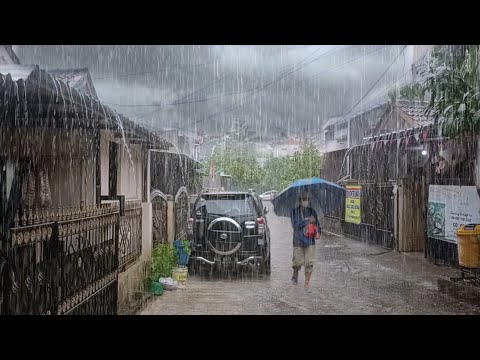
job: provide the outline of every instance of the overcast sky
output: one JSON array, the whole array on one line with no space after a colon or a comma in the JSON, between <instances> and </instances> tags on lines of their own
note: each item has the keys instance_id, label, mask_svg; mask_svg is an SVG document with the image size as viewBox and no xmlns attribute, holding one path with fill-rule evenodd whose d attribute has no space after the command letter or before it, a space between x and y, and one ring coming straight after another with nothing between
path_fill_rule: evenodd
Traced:
<instances>
[{"instance_id":1,"label":"overcast sky","mask_svg":"<svg viewBox=\"0 0 480 360\"><path fill-rule=\"evenodd\" d=\"M202 129L209 133L218 134L230 129L235 120L244 124L252 131L266 137L279 132L299 133L305 128L310 132L320 131L322 123L328 118L345 114L370 90L363 102L354 111L384 95L389 87L411 69L411 47L387 45L363 46L337 45L229 46L199 45L171 46L111 45L23 46L14 47L22 64L37 64L46 69L87 67L91 73L99 98L114 109L145 125L158 128ZM381 77L390 65L389 70Z\"/></svg>"}]
</instances>

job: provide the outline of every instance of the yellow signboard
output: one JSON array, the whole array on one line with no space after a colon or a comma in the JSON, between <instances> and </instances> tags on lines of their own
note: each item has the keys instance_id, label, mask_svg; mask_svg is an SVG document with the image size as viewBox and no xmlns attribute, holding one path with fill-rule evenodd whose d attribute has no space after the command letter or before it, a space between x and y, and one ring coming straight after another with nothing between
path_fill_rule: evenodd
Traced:
<instances>
[{"instance_id":1,"label":"yellow signboard","mask_svg":"<svg viewBox=\"0 0 480 360\"><path fill-rule=\"evenodd\" d=\"M361 185L351 185L346 187L346 198L345 217L345 221L349 223L357 224L361 223Z\"/></svg>"}]
</instances>

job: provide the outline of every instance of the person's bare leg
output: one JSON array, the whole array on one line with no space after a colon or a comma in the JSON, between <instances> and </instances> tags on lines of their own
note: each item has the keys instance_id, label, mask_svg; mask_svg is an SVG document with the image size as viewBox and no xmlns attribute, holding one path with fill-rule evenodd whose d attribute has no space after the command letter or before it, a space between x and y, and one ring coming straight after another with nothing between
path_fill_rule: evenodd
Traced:
<instances>
[{"instance_id":1,"label":"person's bare leg","mask_svg":"<svg viewBox=\"0 0 480 360\"><path fill-rule=\"evenodd\" d=\"M307 293L311 293L310 284L311 274L312 274L315 256L315 247L316 246L312 245L308 247L307 246L305 253L305 279L304 288Z\"/></svg>"},{"instance_id":2,"label":"person's bare leg","mask_svg":"<svg viewBox=\"0 0 480 360\"><path fill-rule=\"evenodd\" d=\"M305 271L305 286L304 284L305 289L308 289L310 286L310 280L312 272L310 271Z\"/></svg>"}]
</instances>

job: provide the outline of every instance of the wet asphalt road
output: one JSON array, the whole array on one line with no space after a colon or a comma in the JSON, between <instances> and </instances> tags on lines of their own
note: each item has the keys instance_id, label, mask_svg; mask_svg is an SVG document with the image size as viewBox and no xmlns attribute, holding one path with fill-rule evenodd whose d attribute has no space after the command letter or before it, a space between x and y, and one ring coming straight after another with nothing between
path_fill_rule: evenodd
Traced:
<instances>
[{"instance_id":1,"label":"wet asphalt road","mask_svg":"<svg viewBox=\"0 0 480 360\"><path fill-rule=\"evenodd\" d=\"M292 233L288 218L278 218L271 212L268 216L272 245L272 274L268 279L251 274L239 279L195 277L189 276L186 288L173 291L165 291L163 296L157 297L138 313L147 315L200 314L274 314L279 315L302 314L480 314L480 307L477 301L479 293L468 293L467 298L456 296L459 291L450 287L449 276L458 276L458 271L444 267L438 267L427 262L421 254L404 255L347 238L324 234L316 245L317 261L311 280L312 294L303 293L303 268L297 285L291 284Z\"/></svg>"}]
</instances>

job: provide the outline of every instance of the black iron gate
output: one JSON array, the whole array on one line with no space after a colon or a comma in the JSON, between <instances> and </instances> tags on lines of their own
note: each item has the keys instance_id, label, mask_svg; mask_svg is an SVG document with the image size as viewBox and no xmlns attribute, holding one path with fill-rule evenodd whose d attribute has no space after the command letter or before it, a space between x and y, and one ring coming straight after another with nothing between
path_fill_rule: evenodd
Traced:
<instances>
[{"instance_id":1,"label":"black iron gate","mask_svg":"<svg viewBox=\"0 0 480 360\"><path fill-rule=\"evenodd\" d=\"M343 232L351 236L359 238L363 241L390 249L394 248L394 195L393 190L394 188L392 184L371 183L359 184L362 186L361 197L361 225L342 222ZM345 213L343 208L343 220Z\"/></svg>"},{"instance_id":2,"label":"black iron gate","mask_svg":"<svg viewBox=\"0 0 480 360\"><path fill-rule=\"evenodd\" d=\"M167 197L163 193L158 190L154 190L151 195L152 209L152 215L153 219L152 224L153 224L152 228L153 242L156 243L160 243L167 242L167 210L168 206L167 201Z\"/></svg>"},{"instance_id":3,"label":"black iron gate","mask_svg":"<svg viewBox=\"0 0 480 360\"><path fill-rule=\"evenodd\" d=\"M119 211L115 204L84 207L80 209L66 208L55 210L28 210L16 215L7 248L4 252L2 267L2 283L0 302L1 314L29 314L110 315L117 314L117 273L119 258L118 250L119 226Z\"/></svg>"}]
</instances>

